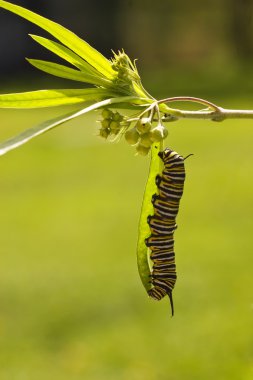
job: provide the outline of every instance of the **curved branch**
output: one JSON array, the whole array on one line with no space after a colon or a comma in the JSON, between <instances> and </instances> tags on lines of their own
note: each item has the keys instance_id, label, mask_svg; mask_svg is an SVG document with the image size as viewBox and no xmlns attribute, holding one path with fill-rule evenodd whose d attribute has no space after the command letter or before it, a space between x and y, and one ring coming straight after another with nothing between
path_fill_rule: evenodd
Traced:
<instances>
[{"instance_id":1,"label":"curved branch","mask_svg":"<svg viewBox=\"0 0 253 380\"><path fill-rule=\"evenodd\" d=\"M219 107L213 103L201 98L186 96L180 96L176 97L173 97L167 98L157 101L158 104L164 103L181 101L186 102L191 102L205 105L214 110L218 112L220 109L220 107Z\"/></svg>"}]
</instances>

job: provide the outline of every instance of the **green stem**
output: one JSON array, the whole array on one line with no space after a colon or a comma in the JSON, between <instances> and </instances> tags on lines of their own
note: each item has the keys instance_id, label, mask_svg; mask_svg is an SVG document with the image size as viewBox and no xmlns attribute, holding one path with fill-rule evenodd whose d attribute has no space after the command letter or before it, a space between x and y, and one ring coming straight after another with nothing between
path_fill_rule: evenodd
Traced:
<instances>
[{"instance_id":1,"label":"green stem","mask_svg":"<svg viewBox=\"0 0 253 380\"><path fill-rule=\"evenodd\" d=\"M236 110L226 109L218 106L204 99L193 97L182 96L178 97L167 98L157 101L157 104L162 105L169 102L178 102L176 101L185 102L189 102L196 103L208 106L208 108L203 110L193 111L183 110L172 108L170 108L170 111L164 116L163 120L164 122L168 121L172 121L176 119L182 118L199 119L209 119L215 121L222 121L226 119L253 119L253 110Z\"/></svg>"},{"instance_id":2,"label":"green stem","mask_svg":"<svg viewBox=\"0 0 253 380\"><path fill-rule=\"evenodd\" d=\"M170 121L175 120L175 116L178 119L182 118L195 119L208 119L214 121L222 121L228 119L253 119L253 110L234 110L219 108L219 111L204 111L206 110L198 111L188 111L176 109L172 109L172 113L168 115L163 118L163 121L166 122Z\"/></svg>"},{"instance_id":3,"label":"green stem","mask_svg":"<svg viewBox=\"0 0 253 380\"><path fill-rule=\"evenodd\" d=\"M220 107L220 113L221 111L224 118L224 119L231 118L241 118L252 119L253 117L253 110L237 110L225 109Z\"/></svg>"}]
</instances>

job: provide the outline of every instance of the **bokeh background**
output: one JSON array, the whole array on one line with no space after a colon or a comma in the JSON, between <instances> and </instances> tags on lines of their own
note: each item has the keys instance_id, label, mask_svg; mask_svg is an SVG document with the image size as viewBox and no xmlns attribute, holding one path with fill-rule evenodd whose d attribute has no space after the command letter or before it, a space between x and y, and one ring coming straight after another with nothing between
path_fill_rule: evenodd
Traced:
<instances>
[{"instance_id":1,"label":"bokeh background","mask_svg":"<svg viewBox=\"0 0 253 380\"><path fill-rule=\"evenodd\" d=\"M174 293L175 316L171 319L168 299L157 303L148 299L138 277L135 254L138 222L144 188L148 170L148 159L134 156L134 150L122 141L116 144L101 141L97 136L99 113L93 113L65 125L2 157L0 161L0 200L1 204L0 235L1 264L0 269L0 378L4 380L77 380L81 379L98 380L249 380L253 378L253 332L252 328L253 300L252 216L253 210L253 127L251 120L231 120L220 123L187 120L169 124L168 145L183 155L194 153L186 162L187 178L179 215L175 243L178 279ZM136 58L145 88L158 98L181 95L204 97L226 108L253 108L252 81L253 45L253 0L171 1L132 0L119 2L115 0L33 1L14 1L61 23L71 29L110 58L111 51L123 48L132 58ZM77 83L53 78L29 66L24 57L48 59L52 57L28 37L28 33L45 34L17 16L0 9L0 92L7 92L46 88L77 88ZM36 111L0 110L1 140L48 118L65 113L66 109L56 108Z\"/></svg>"}]
</instances>

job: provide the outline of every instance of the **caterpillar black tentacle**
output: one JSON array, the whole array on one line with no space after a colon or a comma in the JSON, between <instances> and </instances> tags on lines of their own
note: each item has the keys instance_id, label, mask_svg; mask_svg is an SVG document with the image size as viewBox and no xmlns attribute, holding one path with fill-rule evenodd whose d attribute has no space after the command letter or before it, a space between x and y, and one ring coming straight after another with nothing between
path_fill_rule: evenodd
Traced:
<instances>
[{"instance_id":1,"label":"caterpillar black tentacle","mask_svg":"<svg viewBox=\"0 0 253 380\"><path fill-rule=\"evenodd\" d=\"M153 262L151 274L151 283L153 287L148 291L149 297L159 300L168 295L171 307L172 315L174 315L174 307L172 293L177 279L174 248L174 232L177 228L176 217L178 213L180 200L183 194L185 175L184 158L174 151L168 148L163 151L158 153L164 164L164 168L161 175L156 176L157 194L154 194L151 201L154 208L154 215L149 215L147 219L150 228L151 234L145 241L146 246L151 250L150 258Z\"/></svg>"}]
</instances>

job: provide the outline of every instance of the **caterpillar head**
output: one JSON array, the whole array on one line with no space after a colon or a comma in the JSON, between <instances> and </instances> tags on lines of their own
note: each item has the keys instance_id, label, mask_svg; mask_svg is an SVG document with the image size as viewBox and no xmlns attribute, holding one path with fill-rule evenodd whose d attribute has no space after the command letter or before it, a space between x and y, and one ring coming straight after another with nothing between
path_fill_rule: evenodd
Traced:
<instances>
[{"instance_id":1,"label":"caterpillar head","mask_svg":"<svg viewBox=\"0 0 253 380\"><path fill-rule=\"evenodd\" d=\"M160 151L158 154L159 157L163 160L164 151Z\"/></svg>"},{"instance_id":2,"label":"caterpillar head","mask_svg":"<svg viewBox=\"0 0 253 380\"><path fill-rule=\"evenodd\" d=\"M164 148L166 149L162 152L164 156L164 158L168 157L173 151L170 149L168 148Z\"/></svg>"},{"instance_id":3,"label":"caterpillar head","mask_svg":"<svg viewBox=\"0 0 253 380\"><path fill-rule=\"evenodd\" d=\"M164 148L166 149L164 151L160 151L158 154L158 155L163 161L171 154L172 150L168 148Z\"/></svg>"}]
</instances>

